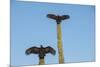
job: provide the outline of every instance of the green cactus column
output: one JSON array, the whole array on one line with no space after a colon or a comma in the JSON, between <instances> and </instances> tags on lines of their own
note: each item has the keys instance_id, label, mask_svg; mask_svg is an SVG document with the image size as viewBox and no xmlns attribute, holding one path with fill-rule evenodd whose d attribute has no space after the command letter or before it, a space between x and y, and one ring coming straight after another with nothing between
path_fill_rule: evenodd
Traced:
<instances>
[{"instance_id":1,"label":"green cactus column","mask_svg":"<svg viewBox=\"0 0 100 67\"><path fill-rule=\"evenodd\" d=\"M61 24L57 24L57 37L58 43L57 41L58 46L57 44L58 48L59 60L59 62L60 64L65 62L64 61L63 51L62 38L62 33L61 28Z\"/></svg>"},{"instance_id":2,"label":"green cactus column","mask_svg":"<svg viewBox=\"0 0 100 67\"><path fill-rule=\"evenodd\" d=\"M44 58L40 58L42 59L39 59L39 65L44 65L45 63Z\"/></svg>"}]
</instances>

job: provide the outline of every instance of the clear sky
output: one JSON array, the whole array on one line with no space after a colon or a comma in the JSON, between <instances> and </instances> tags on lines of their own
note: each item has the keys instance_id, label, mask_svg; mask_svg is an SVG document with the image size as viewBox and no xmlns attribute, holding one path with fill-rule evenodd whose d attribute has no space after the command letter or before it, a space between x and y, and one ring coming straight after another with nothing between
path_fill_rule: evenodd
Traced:
<instances>
[{"instance_id":1,"label":"clear sky","mask_svg":"<svg viewBox=\"0 0 100 67\"><path fill-rule=\"evenodd\" d=\"M49 19L45 16L50 13L54 14L65 15L70 15L70 19L68 20L64 20L61 25L62 25L62 33L63 45L64 57L65 63L82 62L87 61L95 61L95 23L95 8L94 6L86 5L82 5L64 4L56 4L32 2L16 2L13 0L11 0L11 65L17 66L22 65L37 65L39 61L38 56L34 54L28 56L26 55L25 54L26 49L32 47L32 46L36 46L38 47L41 45L45 46L43 47L49 46L53 47L56 51L56 55L54 56L50 54L47 54L45 57L45 63L48 64L57 64L58 62L58 56L57 41L57 37L56 24L54 20L50 19Z\"/></svg>"}]
</instances>

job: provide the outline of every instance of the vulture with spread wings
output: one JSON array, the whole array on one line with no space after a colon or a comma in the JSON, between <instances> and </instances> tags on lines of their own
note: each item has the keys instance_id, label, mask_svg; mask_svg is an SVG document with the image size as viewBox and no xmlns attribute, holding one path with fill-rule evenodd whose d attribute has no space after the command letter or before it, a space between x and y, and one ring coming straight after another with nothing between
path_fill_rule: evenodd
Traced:
<instances>
[{"instance_id":1,"label":"vulture with spread wings","mask_svg":"<svg viewBox=\"0 0 100 67\"><path fill-rule=\"evenodd\" d=\"M56 53L56 52L52 47L48 46L49 47L44 47L41 45L40 49L39 47L35 47L35 46L27 49L25 53L27 54L25 55L34 54L38 54L39 56L39 58L44 58L44 57L47 53L51 53L53 55L57 54Z\"/></svg>"},{"instance_id":2,"label":"vulture with spread wings","mask_svg":"<svg viewBox=\"0 0 100 67\"><path fill-rule=\"evenodd\" d=\"M71 17L68 15L63 15L61 16L52 14L48 14L47 17L52 19L56 20L57 24L59 24L62 20L69 19Z\"/></svg>"}]
</instances>

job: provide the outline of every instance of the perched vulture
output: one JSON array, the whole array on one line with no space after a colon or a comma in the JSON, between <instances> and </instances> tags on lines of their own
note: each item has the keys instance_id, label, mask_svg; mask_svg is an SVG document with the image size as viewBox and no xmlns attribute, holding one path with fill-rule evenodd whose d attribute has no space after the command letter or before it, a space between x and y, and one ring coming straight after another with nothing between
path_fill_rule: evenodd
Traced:
<instances>
[{"instance_id":1,"label":"perched vulture","mask_svg":"<svg viewBox=\"0 0 100 67\"><path fill-rule=\"evenodd\" d=\"M34 54L38 54L39 56L39 58L44 58L44 57L47 53L51 53L53 55L57 54L56 53L56 52L52 47L48 46L49 47L44 47L41 45L40 49L39 47L35 47L35 46L27 49L25 53L27 54L25 55Z\"/></svg>"},{"instance_id":2,"label":"perched vulture","mask_svg":"<svg viewBox=\"0 0 100 67\"><path fill-rule=\"evenodd\" d=\"M52 14L48 14L47 17L52 19L56 20L57 24L59 24L62 20L69 19L71 17L68 15L63 15L61 16Z\"/></svg>"}]
</instances>

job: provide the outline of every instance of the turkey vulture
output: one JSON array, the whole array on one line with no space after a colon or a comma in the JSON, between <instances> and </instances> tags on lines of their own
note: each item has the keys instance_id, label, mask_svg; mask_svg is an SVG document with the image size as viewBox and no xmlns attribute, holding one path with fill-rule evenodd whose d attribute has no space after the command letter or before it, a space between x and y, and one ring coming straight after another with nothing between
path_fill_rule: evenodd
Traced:
<instances>
[{"instance_id":1,"label":"turkey vulture","mask_svg":"<svg viewBox=\"0 0 100 67\"><path fill-rule=\"evenodd\" d=\"M62 20L69 19L71 17L68 15L63 15L61 16L52 14L48 14L47 17L52 19L56 20L57 24L59 24Z\"/></svg>"},{"instance_id":2,"label":"turkey vulture","mask_svg":"<svg viewBox=\"0 0 100 67\"><path fill-rule=\"evenodd\" d=\"M38 47L33 46L33 47L27 49L25 53L27 54L25 55L34 54L38 54L39 56L39 58L44 58L44 57L47 53L51 53L53 55L57 54L56 53L56 52L52 47L48 46L49 47L43 47L42 44L40 48Z\"/></svg>"}]
</instances>

